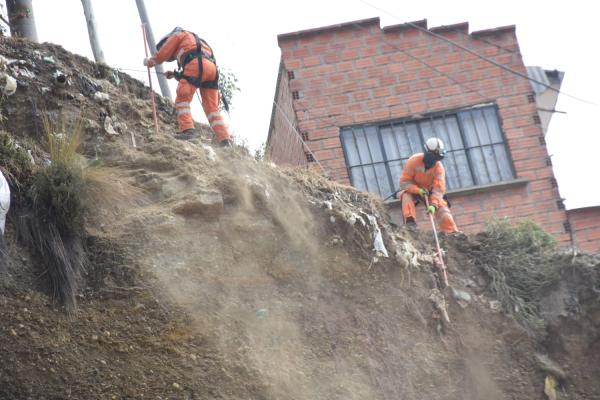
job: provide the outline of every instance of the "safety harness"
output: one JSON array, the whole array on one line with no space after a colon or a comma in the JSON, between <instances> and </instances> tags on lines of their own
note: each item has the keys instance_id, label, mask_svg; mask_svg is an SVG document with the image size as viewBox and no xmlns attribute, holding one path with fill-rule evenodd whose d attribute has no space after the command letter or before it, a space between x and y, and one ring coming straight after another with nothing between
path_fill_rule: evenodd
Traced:
<instances>
[{"instance_id":1,"label":"safety harness","mask_svg":"<svg viewBox=\"0 0 600 400\"><path fill-rule=\"evenodd\" d=\"M189 51L182 56L181 64L178 59L178 71L176 71L176 77L183 78L193 85L198 88L219 89L218 80L219 82L219 72L217 67L216 76L214 80L202 82L203 69L202 60L204 58L217 65L212 48L202 39L192 32L186 32L194 35L196 42L196 49ZM195 59L198 59L198 66L199 70L198 77L192 77L183 74L184 69L187 64ZM211 53L206 52L202 48L203 45L209 49L210 49Z\"/></svg>"}]
</instances>

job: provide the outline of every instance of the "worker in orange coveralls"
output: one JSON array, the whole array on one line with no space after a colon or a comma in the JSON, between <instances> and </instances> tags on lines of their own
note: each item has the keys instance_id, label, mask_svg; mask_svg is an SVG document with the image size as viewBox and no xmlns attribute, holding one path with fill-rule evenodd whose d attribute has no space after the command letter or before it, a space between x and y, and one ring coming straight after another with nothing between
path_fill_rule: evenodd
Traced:
<instances>
[{"instance_id":1,"label":"worker in orange coveralls","mask_svg":"<svg viewBox=\"0 0 600 400\"><path fill-rule=\"evenodd\" d=\"M459 232L447 204L443 197L445 192L445 170L441 162L445 154L444 145L441 139L431 138L425 142L425 152L415 154L408 159L400 178L400 191L396 197L401 200L404 220L407 225L416 225L416 205L420 199L427 197L429 201L427 212L435 215L438 224L442 232L448 233Z\"/></svg>"},{"instance_id":2,"label":"worker in orange coveralls","mask_svg":"<svg viewBox=\"0 0 600 400\"><path fill-rule=\"evenodd\" d=\"M174 137L184 140L193 139L196 135L190 107L195 91L200 88L203 108L210 125L216 135L217 141L221 146L231 147L231 139L227 125L219 109L220 96L218 83L219 75L213 52L209 45L195 34L177 27L157 44L157 53L152 57L144 59L144 66L151 67L166 61L177 61L179 70L175 72L170 71L166 73L167 78L176 78L179 82L176 92L175 104L180 132Z\"/></svg>"}]
</instances>

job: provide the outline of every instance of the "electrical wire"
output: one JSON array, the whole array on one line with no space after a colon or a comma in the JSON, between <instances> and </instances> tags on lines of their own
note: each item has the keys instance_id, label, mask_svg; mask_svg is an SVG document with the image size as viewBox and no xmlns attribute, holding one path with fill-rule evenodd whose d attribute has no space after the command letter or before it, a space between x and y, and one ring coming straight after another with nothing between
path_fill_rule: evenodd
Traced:
<instances>
[{"instance_id":1,"label":"electrical wire","mask_svg":"<svg viewBox=\"0 0 600 400\"><path fill-rule=\"evenodd\" d=\"M438 39L446 42L473 55L506 71L529 81L539 84L547 89L579 101L591 105L598 106L598 104L570 94L555 88L545 83L532 78L525 74L514 70L487 57L480 54L473 50L454 41L411 22L405 22L400 18L391 13L364 0L358 0L362 3L372 8L390 16L405 24L430 35Z\"/></svg>"},{"instance_id":2,"label":"electrical wire","mask_svg":"<svg viewBox=\"0 0 600 400\"><path fill-rule=\"evenodd\" d=\"M296 134L298 137L303 146L312 156L315 161L319 166L321 169L322 173L326 176L327 176L327 172L326 171L322 165L315 156L314 154L303 139L301 135L289 119L285 114L277 102L274 100L273 102L278 111L281 113L288 124Z\"/></svg>"},{"instance_id":3,"label":"electrical wire","mask_svg":"<svg viewBox=\"0 0 600 400\"><path fill-rule=\"evenodd\" d=\"M406 55L412 59L424 65L428 68L432 70L445 77L458 86L461 90L462 94L465 92L461 89L466 89L468 92L475 93L485 101L491 101L490 97L483 94L479 91L475 89L470 88L465 85L469 82L460 82L450 75L429 64L417 56L412 55L410 52L399 47L399 46L384 39L383 38L383 42L389 46L392 47ZM368 29L364 27L357 23L352 24L356 27L368 31Z\"/></svg>"}]
</instances>

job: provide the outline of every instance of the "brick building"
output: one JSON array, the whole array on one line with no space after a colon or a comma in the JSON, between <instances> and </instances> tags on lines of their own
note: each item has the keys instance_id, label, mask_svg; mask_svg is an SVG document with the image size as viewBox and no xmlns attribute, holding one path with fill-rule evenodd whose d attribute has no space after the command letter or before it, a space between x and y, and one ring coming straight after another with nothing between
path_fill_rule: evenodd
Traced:
<instances>
[{"instance_id":1,"label":"brick building","mask_svg":"<svg viewBox=\"0 0 600 400\"><path fill-rule=\"evenodd\" d=\"M408 23L381 28L379 18L363 20L279 35L278 40L282 56L265 156L278 164L317 166L336 181L378 194L385 199L398 189L401 170L407 158L420 150L427 137L436 136L443 138L448 151L444 161L448 193L457 224L466 232L480 231L489 218L507 216L514 219L532 219L566 245L579 235L571 229L590 229L584 222L570 223L557 187L545 143L543 126L534 89L528 80L504 70L430 34L426 30L445 37L524 75L528 73L521 56L514 25L469 33L468 23L428 28L426 20L414 22L421 30ZM388 201L393 219L400 222L402 218L398 201Z\"/></svg>"}]
</instances>

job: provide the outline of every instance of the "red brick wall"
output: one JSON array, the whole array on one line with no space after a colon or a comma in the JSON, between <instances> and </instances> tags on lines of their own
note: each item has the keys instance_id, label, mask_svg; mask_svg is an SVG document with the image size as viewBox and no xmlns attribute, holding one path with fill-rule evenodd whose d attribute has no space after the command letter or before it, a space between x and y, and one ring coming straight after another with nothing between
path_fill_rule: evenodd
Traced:
<instances>
[{"instance_id":1,"label":"red brick wall","mask_svg":"<svg viewBox=\"0 0 600 400\"><path fill-rule=\"evenodd\" d=\"M559 193L553 182L552 168L546 164L547 153L541 126L533 121L537 113L535 102L529 102L528 97L532 90L529 82L417 29L402 25L380 29L378 18L314 31L282 35L278 38L286 71L294 71L295 78L289 82L290 89L298 92L299 98L293 104L300 130L308 133L308 144L319 161L332 177L343 183L350 184L340 140L340 127L415 116L420 113L440 111L489 102L497 104L502 126L514 164L517 178L528 182L518 187L492 189L481 193L453 196L453 212L460 227L466 232L479 231L486 220L493 216L529 218L539 223L562 242L571 240L564 228L566 213L558 207ZM436 32L526 75L514 29L509 27L475 34L467 35L441 29ZM413 58L413 56L451 76L459 85ZM512 52L501 50L489 42L499 45Z\"/></svg>"},{"instance_id":2,"label":"red brick wall","mask_svg":"<svg viewBox=\"0 0 600 400\"><path fill-rule=\"evenodd\" d=\"M577 209L569 210L568 213L576 245L576 247L580 250L588 252L600 252L600 207L588 207Z\"/></svg>"},{"instance_id":3,"label":"red brick wall","mask_svg":"<svg viewBox=\"0 0 600 400\"><path fill-rule=\"evenodd\" d=\"M295 113L292 104L293 98L290 89L288 73L285 70L282 63L279 71L277 84L277 88L272 112L272 116L265 154L266 159L281 165L303 166L308 164L301 138L298 134L298 128Z\"/></svg>"}]
</instances>

